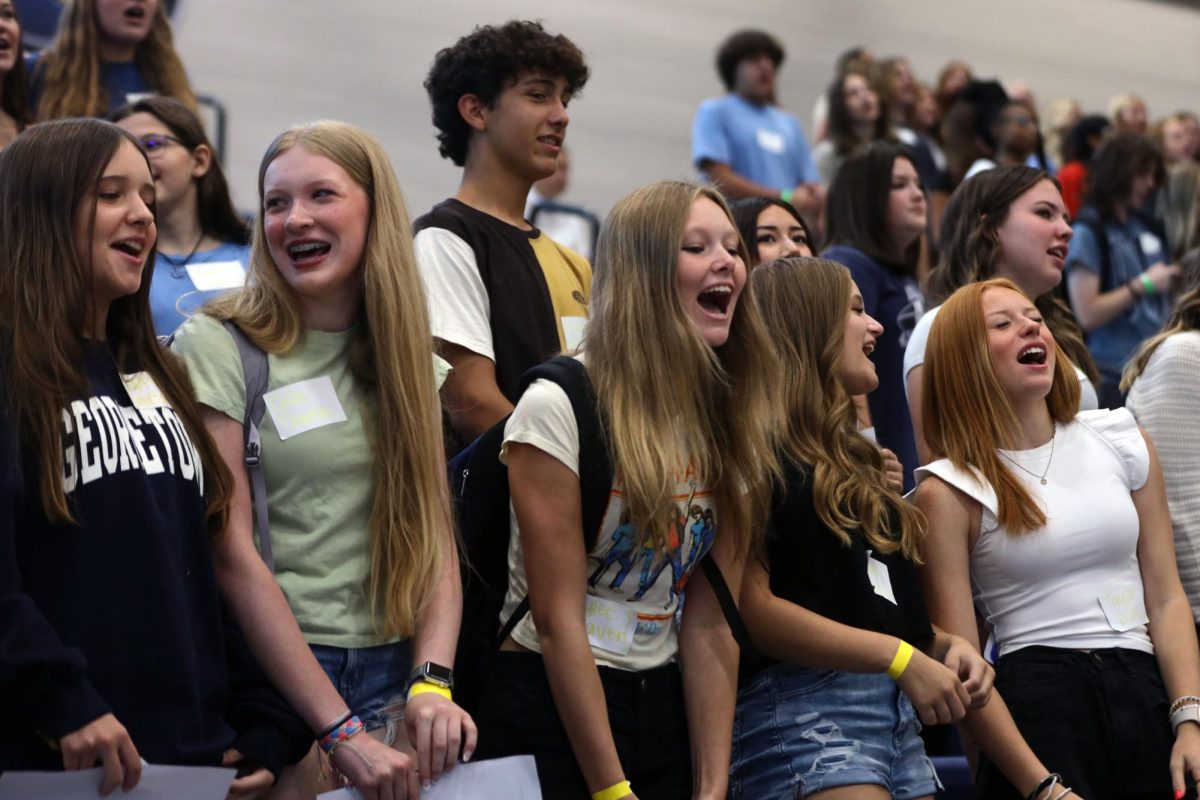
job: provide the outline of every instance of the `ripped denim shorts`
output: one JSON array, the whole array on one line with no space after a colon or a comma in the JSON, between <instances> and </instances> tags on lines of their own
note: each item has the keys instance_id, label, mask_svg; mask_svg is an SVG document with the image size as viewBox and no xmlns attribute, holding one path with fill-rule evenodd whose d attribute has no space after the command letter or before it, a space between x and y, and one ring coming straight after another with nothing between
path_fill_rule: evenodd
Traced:
<instances>
[{"instance_id":1,"label":"ripped denim shorts","mask_svg":"<svg viewBox=\"0 0 1200 800\"><path fill-rule=\"evenodd\" d=\"M871 784L882 786L897 800L907 800L932 795L942 788L919 735L920 725L911 704L891 679L881 674L864 674L776 665L753 676L739 691L734 726L729 797L738 800L789 800L844 786Z\"/></svg>"},{"instance_id":2,"label":"ripped denim shorts","mask_svg":"<svg viewBox=\"0 0 1200 800\"><path fill-rule=\"evenodd\" d=\"M403 724L407 685L412 667L412 650L410 641L404 640L395 643L352 649L314 644L309 645L319 663L352 712L360 718L368 732L385 727L384 742L390 745L394 742L398 730Z\"/></svg>"}]
</instances>

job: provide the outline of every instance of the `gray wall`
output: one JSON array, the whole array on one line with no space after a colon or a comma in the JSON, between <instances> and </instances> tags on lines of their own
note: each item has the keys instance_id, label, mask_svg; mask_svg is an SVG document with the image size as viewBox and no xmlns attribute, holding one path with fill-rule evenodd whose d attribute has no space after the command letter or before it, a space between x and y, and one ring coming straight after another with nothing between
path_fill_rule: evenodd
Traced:
<instances>
[{"instance_id":1,"label":"gray wall","mask_svg":"<svg viewBox=\"0 0 1200 800\"><path fill-rule=\"evenodd\" d=\"M1029 81L1042 104L1056 96L1074 96L1086 110L1104 110L1111 94L1132 90L1146 98L1152 118L1184 107L1200 111L1200 9L1143 0L904 0L559 0L553 3L512 0L503 4L476 0L183 0L175 18L177 42L196 89L222 98L232 115L226 164L238 204L253 208L258 160L269 139L290 124L320 118L339 118L362 126L380 138L391 156L414 215L456 190L459 171L438 157L422 82L435 53L478 24L533 17L574 39L587 54L594 76L571 110L568 145L573 151L574 178L569 197L601 212L633 187L657 178L690 176L690 120L699 101L722 91L711 62L716 43L732 29L749 26L770 29L789 49L780 80L780 104L800 114L807 130L812 104L829 80L835 55L852 44L867 44L877 55L906 54L920 79L931 82L946 59L964 58L982 75Z\"/></svg>"}]
</instances>

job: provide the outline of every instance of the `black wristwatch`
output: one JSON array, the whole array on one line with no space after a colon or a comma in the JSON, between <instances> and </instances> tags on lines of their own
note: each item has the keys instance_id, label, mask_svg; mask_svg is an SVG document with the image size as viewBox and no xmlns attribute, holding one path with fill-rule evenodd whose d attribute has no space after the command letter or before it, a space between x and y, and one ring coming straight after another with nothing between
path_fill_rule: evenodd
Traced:
<instances>
[{"instance_id":1,"label":"black wristwatch","mask_svg":"<svg viewBox=\"0 0 1200 800\"><path fill-rule=\"evenodd\" d=\"M453 669L428 660L414 669L410 676L409 686L420 681L426 681L453 691L454 677Z\"/></svg>"}]
</instances>

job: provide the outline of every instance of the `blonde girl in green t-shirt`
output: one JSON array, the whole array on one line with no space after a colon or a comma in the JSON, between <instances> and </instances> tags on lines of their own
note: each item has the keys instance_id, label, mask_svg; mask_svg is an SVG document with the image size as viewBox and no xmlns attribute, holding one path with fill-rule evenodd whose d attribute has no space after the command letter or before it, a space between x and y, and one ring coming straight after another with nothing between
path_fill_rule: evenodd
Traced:
<instances>
[{"instance_id":1,"label":"blonde girl in green t-shirt","mask_svg":"<svg viewBox=\"0 0 1200 800\"><path fill-rule=\"evenodd\" d=\"M176 344L192 371L208 428L236 479L229 526L216 548L217 575L226 598L264 668L313 729L335 766L370 798L413 796L418 777L427 785L475 749L475 723L436 682L418 679L410 690L406 711L407 733L419 762L359 731L383 727L380 706L405 697L411 663L428 666L423 676L453 664L461 601L440 434L440 412L431 364L431 341L424 294L412 251L409 221L391 165L379 145L367 133L341 122L318 122L284 131L268 148L259 171L260 210L255 225L247 288L206 308L207 317L232 321L269 356L273 377L295 368L295 360L342 337L340 364L321 366L328 373L303 376L321 382L340 370L353 384L352 394L337 392L346 418L360 421L363 452L368 453L365 526L318 520L309 508L268 508L270 517L327 526L327 536L359 536L368 555L360 574L347 576L346 596L366 592L379 645L368 647L310 647L284 592L254 546L251 497L243 461L242 400L223 402L218 377L241 371L228 334L201 317L186 323ZM311 432L284 433L284 415L273 412L264 427L264 462L288 447L283 438L313 436ZM296 594L343 565L313 563L286 576ZM325 464L294 464L296 471L319 473ZM267 498L278 497L268 472ZM284 566L276 561L281 583L285 581ZM322 542L303 542L301 548L320 547ZM309 793L311 785L286 788Z\"/></svg>"}]
</instances>

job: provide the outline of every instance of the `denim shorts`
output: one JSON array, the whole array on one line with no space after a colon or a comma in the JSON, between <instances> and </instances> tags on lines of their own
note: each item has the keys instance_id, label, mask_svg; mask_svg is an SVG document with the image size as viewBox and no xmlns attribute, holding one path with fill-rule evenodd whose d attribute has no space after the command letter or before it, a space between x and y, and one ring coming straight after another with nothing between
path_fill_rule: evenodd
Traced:
<instances>
[{"instance_id":1,"label":"denim shorts","mask_svg":"<svg viewBox=\"0 0 1200 800\"><path fill-rule=\"evenodd\" d=\"M752 677L739 692L734 724L729 797L735 800L769 800L800 797L840 787L867 784L883 786L896 800L908 800L934 794L942 787L920 737L920 724L909 701L888 676L802 668L777 664Z\"/></svg>"},{"instance_id":2,"label":"denim shorts","mask_svg":"<svg viewBox=\"0 0 1200 800\"><path fill-rule=\"evenodd\" d=\"M353 649L314 644L309 645L318 662L353 714L358 716L368 731L386 727L386 741L390 744L395 738L396 725L403 720L407 686L412 667L411 645L407 640L396 643Z\"/></svg>"}]
</instances>

